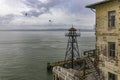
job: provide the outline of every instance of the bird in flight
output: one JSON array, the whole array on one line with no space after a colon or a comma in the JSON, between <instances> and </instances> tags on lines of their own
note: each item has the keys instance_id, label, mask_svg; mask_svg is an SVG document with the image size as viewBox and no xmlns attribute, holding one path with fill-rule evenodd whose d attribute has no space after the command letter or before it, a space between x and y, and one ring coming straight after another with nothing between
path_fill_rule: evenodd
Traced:
<instances>
[{"instance_id":1,"label":"bird in flight","mask_svg":"<svg viewBox=\"0 0 120 80\"><path fill-rule=\"evenodd\" d=\"M49 22L52 22L52 20L49 20Z\"/></svg>"},{"instance_id":2,"label":"bird in flight","mask_svg":"<svg viewBox=\"0 0 120 80\"><path fill-rule=\"evenodd\" d=\"M28 13L25 13L25 16L28 16Z\"/></svg>"}]
</instances>

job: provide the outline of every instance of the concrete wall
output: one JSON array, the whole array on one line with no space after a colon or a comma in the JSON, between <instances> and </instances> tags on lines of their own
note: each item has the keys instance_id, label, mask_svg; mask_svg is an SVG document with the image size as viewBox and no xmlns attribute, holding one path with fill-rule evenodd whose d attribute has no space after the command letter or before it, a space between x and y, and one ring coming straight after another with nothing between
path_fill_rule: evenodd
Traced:
<instances>
[{"instance_id":1,"label":"concrete wall","mask_svg":"<svg viewBox=\"0 0 120 80\"><path fill-rule=\"evenodd\" d=\"M98 46L100 50L100 53L104 53L99 56L101 57L100 59L104 62L100 62L101 64L100 63L100 68L101 68L104 74L105 78L105 80L108 80L108 72L114 73L114 74L118 75L118 80L120 80L120 62L119 60L117 64L117 59L119 59L120 61L120 2L116 1L118 0L114 0L112 1L104 4L98 5L96 7L96 46ZM114 59L116 60L108 58L108 42L115 42L116 44L116 57L118 58ZM115 24L116 24L115 28L109 28L108 25L108 11L112 11L115 10L116 12L116 20ZM106 47L106 51L103 52L103 49L102 48L104 48ZM101 49L101 45L102 47Z\"/></svg>"}]
</instances>

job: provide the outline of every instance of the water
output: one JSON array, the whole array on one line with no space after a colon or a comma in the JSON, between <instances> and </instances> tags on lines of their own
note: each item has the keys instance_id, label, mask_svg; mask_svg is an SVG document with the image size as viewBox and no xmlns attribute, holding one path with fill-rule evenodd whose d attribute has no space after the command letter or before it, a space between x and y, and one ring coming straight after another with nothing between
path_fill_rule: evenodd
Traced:
<instances>
[{"instance_id":1,"label":"water","mask_svg":"<svg viewBox=\"0 0 120 80\"><path fill-rule=\"evenodd\" d=\"M48 73L47 72L46 67L47 62L52 62L60 60L64 60L65 51L67 43L67 38L64 37L64 31L62 32L58 31L58 32L47 31L35 32L30 31L26 32L21 32L13 31L15 32L9 31L10 32L5 31L7 32L0 32L0 80L52 80L52 75ZM90 33L82 33L81 37L78 39L79 43L80 52L82 52L85 50L87 50L94 49L95 41L94 33L88 32Z\"/></svg>"}]
</instances>

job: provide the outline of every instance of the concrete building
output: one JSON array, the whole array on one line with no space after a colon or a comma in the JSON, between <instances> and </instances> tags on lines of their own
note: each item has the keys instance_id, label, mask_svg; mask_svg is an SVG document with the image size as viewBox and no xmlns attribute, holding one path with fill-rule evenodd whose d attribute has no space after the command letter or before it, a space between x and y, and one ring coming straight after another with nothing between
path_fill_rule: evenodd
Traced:
<instances>
[{"instance_id":1,"label":"concrete building","mask_svg":"<svg viewBox=\"0 0 120 80\"><path fill-rule=\"evenodd\" d=\"M88 8L95 9L96 15L96 48L99 49L99 54L100 54L99 56L100 60L99 67L101 70L104 76L104 79L107 80L120 80L120 0L104 0L104 1L93 4L86 6Z\"/></svg>"}]
</instances>

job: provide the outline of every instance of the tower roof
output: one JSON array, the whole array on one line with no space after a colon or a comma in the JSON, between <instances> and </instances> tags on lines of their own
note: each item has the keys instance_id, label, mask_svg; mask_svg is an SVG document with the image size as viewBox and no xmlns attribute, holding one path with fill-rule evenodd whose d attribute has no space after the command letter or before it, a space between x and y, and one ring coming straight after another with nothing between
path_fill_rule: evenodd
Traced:
<instances>
[{"instance_id":1,"label":"tower roof","mask_svg":"<svg viewBox=\"0 0 120 80\"><path fill-rule=\"evenodd\" d=\"M106 0L92 4L86 6L86 8L91 8L95 9L95 6L103 4L109 2L114 1L115 0Z\"/></svg>"},{"instance_id":2,"label":"tower roof","mask_svg":"<svg viewBox=\"0 0 120 80\"><path fill-rule=\"evenodd\" d=\"M73 27L68 30L69 31L78 31Z\"/></svg>"}]
</instances>

